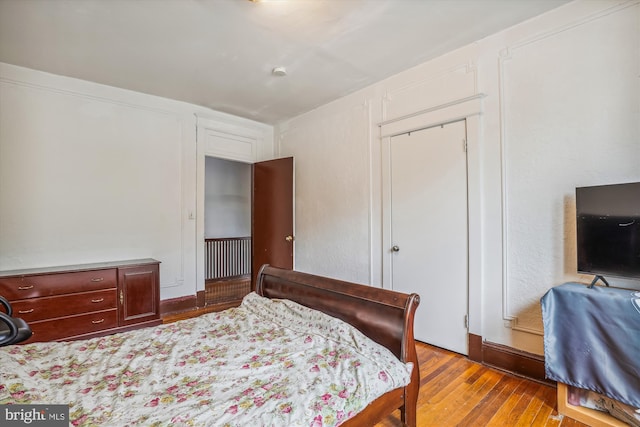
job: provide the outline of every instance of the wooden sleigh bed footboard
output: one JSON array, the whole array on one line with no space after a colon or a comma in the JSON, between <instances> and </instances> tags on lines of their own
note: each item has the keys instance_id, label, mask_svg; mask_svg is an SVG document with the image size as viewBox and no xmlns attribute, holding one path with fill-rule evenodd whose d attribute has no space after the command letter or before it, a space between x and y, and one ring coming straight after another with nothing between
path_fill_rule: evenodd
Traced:
<instances>
[{"instance_id":1,"label":"wooden sleigh bed footboard","mask_svg":"<svg viewBox=\"0 0 640 427\"><path fill-rule=\"evenodd\" d=\"M409 426L416 426L416 409L420 378L413 329L414 317L420 298L417 294L407 294L313 275L264 265L257 276L256 291L259 295L271 298L289 299L300 304L323 312L351 324L374 341L387 348L401 361L413 363L411 382L405 387L388 392L371 403L362 411L341 425L350 427L355 426L372 425L399 408L402 421Z\"/></svg>"}]
</instances>

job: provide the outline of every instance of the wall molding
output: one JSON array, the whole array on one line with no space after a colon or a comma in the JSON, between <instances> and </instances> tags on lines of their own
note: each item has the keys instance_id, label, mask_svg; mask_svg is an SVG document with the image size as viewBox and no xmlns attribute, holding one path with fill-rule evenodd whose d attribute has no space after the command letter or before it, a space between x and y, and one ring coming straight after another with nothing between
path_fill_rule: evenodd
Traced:
<instances>
[{"instance_id":1,"label":"wall molding","mask_svg":"<svg viewBox=\"0 0 640 427\"><path fill-rule=\"evenodd\" d=\"M0 85L4 84L26 89L107 104L121 108L131 109L159 115L175 122L178 139L180 157L178 161L178 174L180 193L179 211L178 216L180 220L179 228L180 232L180 247L178 271L179 275L171 280L159 283L161 288L183 287L185 274L185 250L184 246L185 234L185 225L183 220L184 202L183 174L184 172L182 147L184 143L184 136L185 116L177 111L165 108L154 107L140 102L129 102L113 97L91 94L83 90L59 88L51 84L36 83L32 81L8 77L4 75L9 71L4 64L0 64ZM77 84L98 86L104 89L110 89L118 91L126 91L126 90L107 86L92 82L78 81L69 77L52 75L20 67L11 67L31 73L28 78L38 79L45 75L49 78L59 79L63 85L65 81ZM152 96L131 92L132 96ZM162 100L166 102L172 101ZM161 274L161 282L163 277Z\"/></svg>"},{"instance_id":2,"label":"wall molding","mask_svg":"<svg viewBox=\"0 0 640 427\"><path fill-rule=\"evenodd\" d=\"M456 100L432 107L379 123L381 138L391 137L432 127L462 120L475 115L480 115L482 112L482 99L487 95L480 93L464 98Z\"/></svg>"},{"instance_id":3,"label":"wall molding","mask_svg":"<svg viewBox=\"0 0 640 427\"><path fill-rule=\"evenodd\" d=\"M178 113L169 109L148 106L141 103L128 102L105 96L94 95L80 90L62 89L52 85L35 83L22 80L13 79L0 75L0 83L6 83L21 87L33 89L68 96L72 96L88 100L103 102L118 106L157 113L174 117Z\"/></svg>"},{"instance_id":4,"label":"wall molding","mask_svg":"<svg viewBox=\"0 0 640 427\"><path fill-rule=\"evenodd\" d=\"M196 246L195 251L196 263L196 290L203 290L205 286L204 261L205 255L204 246L205 228L204 224L205 210L205 202L206 160L207 156L220 159L250 164L273 157L273 126L255 123L230 123L195 114L196 174L195 186L196 202ZM270 151L264 146L271 144Z\"/></svg>"},{"instance_id":5,"label":"wall molding","mask_svg":"<svg viewBox=\"0 0 640 427\"><path fill-rule=\"evenodd\" d=\"M396 120L411 114L407 113L391 112L394 106L400 105L399 109L402 110L412 111L428 109L436 105L445 104L453 99L462 98L466 95L478 93L478 83L477 68L471 60L467 62L460 63L430 74L424 78L415 80L395 88L387 90L382 98L382 119L386 121ZM430 86L436 86L440 87L444 84L436 84L437 81L447 81L446 87L459 88L459 92L449 93L439 98ZM422 89L432 95L424 98L428 102L417 105L407 99L403 99L403 94L407 94L413 101ZM421 100L423 97L418 96Z\"/></svg>"},{"instance_id":6,"label":"wall molding","mask_svg":"<svg viewBox=\"0 0 640 427\"><path fill-rule=\"evenodd\" d=\"M381 278L379 273L380 269L375 267L381 267L380 259L381 249L381 240L374 242L374 236L380 236L380 218L380 212L378 206L380 206L379 189L375 184L375 176L379 176L379 146L375 144L380 140L374 137L373 103L371 100L366 100L362 106L366 111L367 119L367 130L366 134L368 150L368 166L367 187L369 191L368 198L369 202L368 211L368 232L369 236L368 243L369 263L368 282L374 286L381 283Z\"/></svg>"},{"instance_id":7,"label":"wall molding","mask_svg":"<svg viewBox=\"0 0 640 427\"><path fill-rule=\"evenodd\" d=\"M160 315L165 316L170 314L188 312L205 307L205 299L206 295L205 291L199 291L194 295L190 295L174 298L162 300L160 302Z\"/></svg>"},{"instance_id":8,"label":"wall molding","mask_svg":"<svg viewBox=\"0 0 640 427\"><path fill-rule=\"evenodd\" d=\"M206 127L201 127L205 133L204 138L204 144L205 156L209 156L247 163L254 163L257 159L257 152L258 138L251 136L247 136L234 133L225 132L214 128Z\"/></svg>"},{"instance_id":9,"label":"wall molding","mask_svg":"<svg viewBox=\"0 0 640 427\"><path fill-rule=\"evenodd\" d=\"M511 305L509 274L509 255L507 250L508 238L507 222L509 201L509 186L507 180L508 165L507 156L509 145L509 136L507 130L507 125L509 117L506 107L507 87L505 82L507 77L506 64L514 58L514 54L520 49L557 36L640 4L640 0L630 0L592 13L568 23L520 40L501 49L498 55L498 91L500 146L501 178L501 208L502 216L501 220L502 238L502 318L509 322L511 329L530 334L542 336L544 331L538 326L527 325L520 321L517 314L513 312Z\"/></svg>"},{"instance_id":10,"label":"wall molding","mask_svg":"<svg viewBox=\"0 0 640 427\"><path fill-rule=\"evenodd\" d=\"M507 346L490 342L484 341L481 336L473 334L469 334L469 359L487 366L511 373L515 375L525 377L532 380L555 386L557 382L546 379L545 373L544 356L530 353Z\"/></svg>"}]
</instances>

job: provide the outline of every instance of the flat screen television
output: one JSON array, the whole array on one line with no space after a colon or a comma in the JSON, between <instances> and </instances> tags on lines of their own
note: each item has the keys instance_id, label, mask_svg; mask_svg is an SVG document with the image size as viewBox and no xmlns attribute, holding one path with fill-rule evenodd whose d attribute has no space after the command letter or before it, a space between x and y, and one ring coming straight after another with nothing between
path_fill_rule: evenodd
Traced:
<instances>
[{"instance_id":1,"label":"flat screen television","mask_svg":"<svg viewBox=\"0 0 640 427\"><path fill-rule=\"evenodd\" d=\"M601 278L608 286L605 276L640 279L640 183L630 183L584 187L576 187L577 241L577 269L579 273L596 275L591 285Z\"/></svg>"}]
</instances>

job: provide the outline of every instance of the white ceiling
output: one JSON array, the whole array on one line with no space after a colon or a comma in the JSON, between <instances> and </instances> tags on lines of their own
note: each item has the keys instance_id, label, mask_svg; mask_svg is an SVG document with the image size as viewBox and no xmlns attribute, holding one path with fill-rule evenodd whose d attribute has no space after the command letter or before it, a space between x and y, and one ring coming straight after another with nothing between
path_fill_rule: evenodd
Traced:
<instances>
[{"instance_id":1,"label":"white ceiling","mask_svg":"<svg viewBox=\"0 0 640 427\"><path fill-rule=\"evenodd\" d=\"M272 123L298 115L451 50L480 39L566 3L569 0L291 0L252 2L245 0L0 0L0 61L21 66L184 101L267 123ZM276 66L284 66L289 74L285 77L272 76L271 71Z\"/></svg>"}]
</instances>

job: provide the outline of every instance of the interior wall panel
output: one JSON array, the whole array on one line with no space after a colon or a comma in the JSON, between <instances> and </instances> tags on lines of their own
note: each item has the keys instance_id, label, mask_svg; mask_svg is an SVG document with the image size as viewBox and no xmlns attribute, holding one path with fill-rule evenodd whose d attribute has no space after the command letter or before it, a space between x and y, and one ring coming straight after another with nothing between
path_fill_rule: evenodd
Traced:
<instances>
[{"instance_id":1,"label":"interior wall panel","mask_svg":"<svg viewBox=\"0 0 640 427\"><path fill-rule=\"evenodd\" d=\"M123 105L74 93L13 84L5 81L1 83L0 150L0 269L9 269L151 257L161 260L161 287L179 286L183 280L181 205L181 124L179 116L129 105Z\"/></svg>"},{"instance_id":2,"label":"interior wall panel","mask_svg":"<svg viewBox=\"0 0 640 427\"><path fill-rule=\"evenodd\" d=\"M505 247L503 311L505 319L512 320L514 329L543 334L539 299L549 288L567 281L590 281L591 277L581 277L576 272L575 187L616 183L640 180L640 127L638 120L640 101L640 39L639 35L640 7L637 3L615 7L507 47L500 55L502 119L504 216Z\"/></svg>"},{"instance_id":3,"label":"interior wall panel","mask_svg":"<svg viewBox=\"0 0 640 427\"><path fill-rule=\"evenodd\" d=\"M370 283L370 241L369 237L370 221L370 150L367 130L370 125L369 107L365 104L352 105L338 115L328 115L321 121L309 126L292 126L280 135L280 155L295 157L295 190L296 246L295 261L296 269L322 275L335 276L336 271L341 271L341 279L363 283Z\"/></svg>"}]
</instances>

